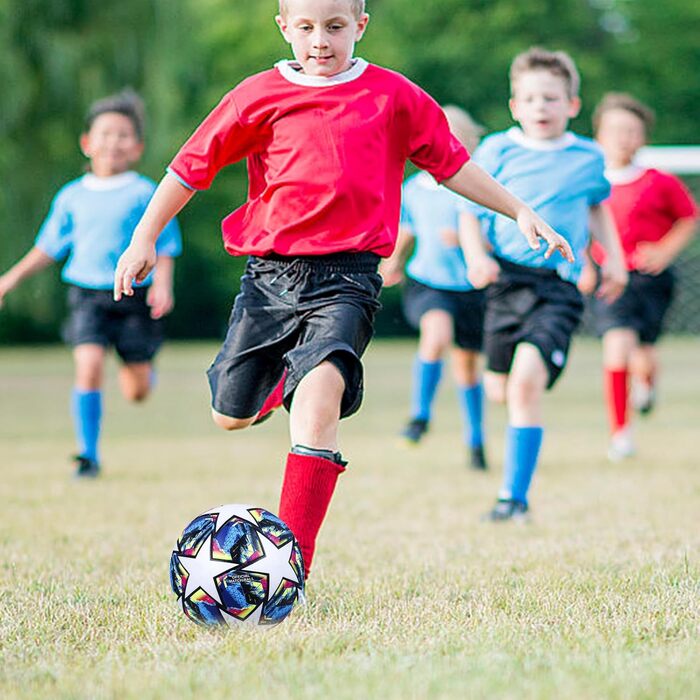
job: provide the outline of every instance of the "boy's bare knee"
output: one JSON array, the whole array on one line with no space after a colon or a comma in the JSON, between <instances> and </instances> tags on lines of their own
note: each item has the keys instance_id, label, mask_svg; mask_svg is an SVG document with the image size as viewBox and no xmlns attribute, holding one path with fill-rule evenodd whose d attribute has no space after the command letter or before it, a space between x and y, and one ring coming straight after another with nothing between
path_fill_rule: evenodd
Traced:
<instances>
[{"instance_id":1,"label":"boy's bare knee","mask_svg":"<svg viewBox=\"0 0 700 700\"><path fill-rule=\"evenodd\" d=\"M212 418L215 424L222 429L228 431L232 431L244 429L251 425L254 420L254 417L241 419L231 417L218 413L216 410L212 409Z\"/></svg>"},{"instance_id":2,"label":"boy's bare knee","mask_svg":"<svg viewBox=\"0 0 700 700\"><path fill-rule=\"evenodd\" d=\"M134 403L140 403L144 401L149 396L150 392L150 387L132 387L134 388L125 389L123 392L124 398L128 401Z\"/></svg>"}]
</instances>

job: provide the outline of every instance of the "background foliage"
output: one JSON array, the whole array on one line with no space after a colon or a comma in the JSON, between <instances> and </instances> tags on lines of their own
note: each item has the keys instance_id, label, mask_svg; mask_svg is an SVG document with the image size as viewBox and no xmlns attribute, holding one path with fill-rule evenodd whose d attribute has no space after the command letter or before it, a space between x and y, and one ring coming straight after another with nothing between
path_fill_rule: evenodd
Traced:
<instances>
[{"instance_id":1,"label":"background foliage","mask_svg":"<svg viewBox=\"0 0 700 700\"><path fill-rule=\"evenodd\" d=\"M243 78L290 54L273 23L275 0L0 0L0 178L0 270L4 270L28 249L58 187L81 173L85 164L76 143L89 102L129 84L144 94L149 114L147 149L141 171L157 180L182 141L225 92ZM461 104L492 131L509 126L507 68L514 54L535 43L572 52L582 72L584 110L572 127L588 134L591 107L606 90L629 90L656 107L659 119L654 141L662 143L697 143L697 76L700 72L700 4L679 0L654 3L649 0L490 0L368 0L372 21L358 52L369 60L402 71L441 101ZM210 192L196 197L180 218L186 238L185 254L178 264L176 284L177 309L169 320L171 336L184 337L220 336L243 264L226 256L220 244L219 220L242 201L246 192L245 165L234 166L221 175ZM34 278L11 296L0 317L0 342L57 339L64 297L57 269ZM397 292L386 293L379 332L390 333L400 330L395 313Z\"/></svg>"}]
</instances>

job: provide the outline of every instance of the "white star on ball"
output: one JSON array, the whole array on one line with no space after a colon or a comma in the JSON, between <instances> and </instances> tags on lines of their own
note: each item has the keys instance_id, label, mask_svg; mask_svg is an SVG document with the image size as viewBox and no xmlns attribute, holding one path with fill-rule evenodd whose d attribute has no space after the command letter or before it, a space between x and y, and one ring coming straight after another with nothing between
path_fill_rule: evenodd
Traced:
<instances>
[{"instance_id":1,"label":"white star on ball","mask_svg":"<svg viewBox=\"0 0 700 700\"><path fill-rule=\"evenodd\" d=\"M296 584L300 583L297 575L290 562L294 544L294 539L278 548L270 539L260 532L259 537L265 556L239 570L266 574L268 578L268 600L272 598L283 579L287 579Z\"/></svg>"},{"instance_id":2,"label":"white star on ball","mask_svg":"<svg viewBox=\"0 0 700 700\"><path fill-rule=\"evenodd\" d=\"M215 578L226 572L235 568L235 564L230 561L217 560L211 557L212 545L212 535L210 535L200 548L195 557L177 554L180 563L188 573L186 587L183 595L183 599L187 598L199 588L203 590L220 605L223 605L216 586Z\"/></svg>"},{"instance_id":3,"label":"white star on ball","mask_svg":"<svg viewBox=\"0 0 700 700\"><path fill-rule=\"evenodd\" d=\"M242 504L226 504L209 510L206 514L214 513L218 513L216 521L215 532L219 530L225 523L235 516L256 526L260 525L248 511L255 506Z\"/></svg>"}]
</instances>

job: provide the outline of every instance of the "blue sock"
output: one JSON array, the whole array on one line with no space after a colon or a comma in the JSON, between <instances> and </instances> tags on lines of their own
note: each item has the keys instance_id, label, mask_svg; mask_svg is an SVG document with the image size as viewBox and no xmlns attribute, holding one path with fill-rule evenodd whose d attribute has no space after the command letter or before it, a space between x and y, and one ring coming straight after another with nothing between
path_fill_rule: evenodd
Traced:
<instances>
[{"instance_id":1,"label":"blue sock","mask_svg":"<svg viewBox=\"0 0 700 700\"><path fill-rule=\"evenodd\" d=\"M458 386L457 390L460 406L462 410L464 437L465 443L471 447L479 447L483 445L483 389L481 384L478 383L471 386Z\"/></svg>"},{"instance_id":2,"label":"blue sock","mask_svg":"<svg viewBox=\"0 0 700 700\"><path fill-rule=\"evenodd\" d=\"M99 461L98 445L102 413L102 391L82 391L78 389L73 389L71 400L75 431L79 454L93 460Z\"/></svg>"},{"instance_id":3,"label":"blue sock","mask_svg":"<svg viewBox=\"0 0 700 700\"><path fill-rule=\"evenodd\" d=\"M510 498L527 503L527 495L532 477L536 468L543 437L543 427L518 427L508 426L503 485L500 497L505 498Z\"/></svg>"},{"instance_id":4,"label":"blue sock","mask_svg":"<svg viewBox=\"0 0 700 700\"><path fill-rule=\"evenodd\" d=\"M442 368L442 361L430 362L422 361L417 354L413 366L413 378L411 412L411 417L414 419L430 420L432 403L440 380Z\"/></svg>"}]
</instances>

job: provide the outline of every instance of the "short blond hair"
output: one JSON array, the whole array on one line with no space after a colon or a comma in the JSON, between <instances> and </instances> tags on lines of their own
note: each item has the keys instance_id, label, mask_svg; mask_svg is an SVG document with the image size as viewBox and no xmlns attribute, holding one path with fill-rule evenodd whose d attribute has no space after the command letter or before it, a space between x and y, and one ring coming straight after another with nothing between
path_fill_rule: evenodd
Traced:
<instances>
[{"instance_id":1,"label":"short blond hair","mask_svg":"<svg viewBox=\"0 0 700 700\"><path fill-rule=\"evenodd\" d=\"M447 118L452 132L465 147L471 152L477 147L485 129L473 119L467 111L455 105L448 104L441 107Z\"/></svg>"},{"instance_id":2,"label":"short blond hair","mask_svg":"<svg viewBox=\"0 0 700 700\"><path fill-rule=\"evenodd\" d=\"M365 10L365 0L348 0L355 18L358 19L364 14ZM279 14L284 17L286 16L287 12L287 0L279 0Z\"/></svg>"},{"instance_id":3,"label":"short blond hair","mask_svg":"<svg viewBox=\"0 0 700 700\"><path fill-rule=\"evenodd\" d=\"M540 47L533 47L517 55L512 62L510 69L510 76L511 92L513 92L513 87L517 80L523 73L540 70L545 70L561 78L565 81L568 97L573 98L578 96L580 88L580 75L572 58L565 51L558 51L552 52Z\"/></svg>"},{"instance_id":4,"label":"short blond hair","mask_svg":"<svg viewBox=\"0 0 700 700\"><path fill-rule=\"evenodd\" d=\"M611 92L604 95L602 99L596 107L594 111L592 120L594 129L596 134L599 129L602 118L605 113L612 110L623 110L635 115L643 124L646 137L653 128L655 123L655 114L652 109L628 93Z\"/></svg>"}]
</instances>

